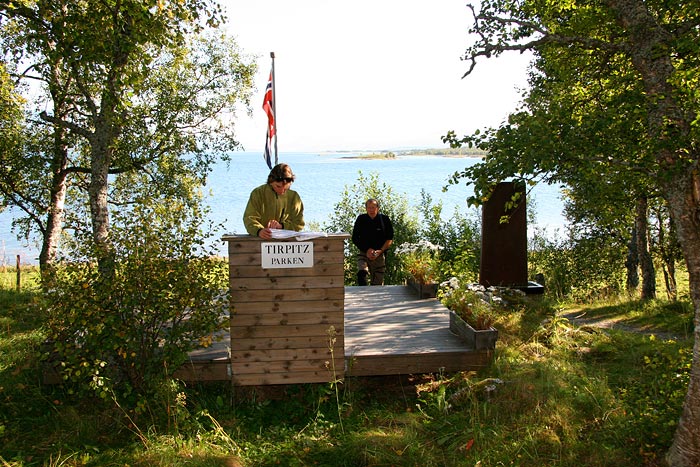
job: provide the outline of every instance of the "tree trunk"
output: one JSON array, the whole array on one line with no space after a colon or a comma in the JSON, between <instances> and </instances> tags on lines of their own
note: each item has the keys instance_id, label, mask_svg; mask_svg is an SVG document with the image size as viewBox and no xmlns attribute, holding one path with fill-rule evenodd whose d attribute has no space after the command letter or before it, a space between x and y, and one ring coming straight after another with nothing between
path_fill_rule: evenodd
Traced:
<instances>
[{"instance_id":1,"label":"tree trunk","mask_svg":"<svg viewBox=\"0 0 700 467\"><path fill-rule=\"evenodd\" d=\"M60 124L53 123L53 141L51 159L51 183L50 187L48 211L39 258L42 285L46 286L50 280L54 263L56 259L60 238L63 228L67 187L68 145L66 141L67 130ZM69 112L71 107L66 97L66 80L63 74L63 60L56 55L56 62L51 62L49 87L55 118L61 121ZM50 50L55 50L56 42L50 42ZM62 11L66 12L65 6Z\"/></svg>"},{"instance_id":2,"label":"tree trunk","mask_svg":"<svg viewBox=\"0 0 700 467\"><path fill-rule=\"evenodd\" d=\"M98 267L102 278L108 281L112 279L114 268L113 249L110 240L108 194L109 182L108 177L114 149L117 140L118 130L115 124L115 114L116 102L115 93L110 90L114 87L107 85L108 90L102 94L102 108L95 120L95 129L91 139L91 176L88 190L92 227L92 233Z\"/></svg>"},{"instance_id":3,"label":"tree trunk","mask_svg":"<svg viewBox=\"0 0 700 467\"><path fill-rule=\"evenodd\" d=\"M67 179L68 149L65 138L66 131L61 125L54 125L53 136L53 150L51 168L51 180L49 206L45 229L43 233L42 246L39 257L39 262L42 280L44 284L49 280L52 268L56 258L60 238L63 228L65 201L67 189L66 183ZM65 112L65 101L63 97L60 75L60 65L55 65L52 70L52 81L50 87L55 116L63 119Z\"/></svg>"},{"instance_id":4,"label":"tree trunk","mask_svg":"<svg viewBox=\"0 0 700 467\"><path fill-rule=\"evenodd\" d=\"M112 50L111 62L101 91L99 112L93 116L94 132L90 138L91 156L90 166L91 176L88 189L92 226L93 240L95 245L99 272L103 280L110 281L114 273L114 251L110 239L108 195L109 187L109 174L117 142L121 133L121 124L119 112L120 95L124 90L123 73L130 59L130 51L128 47L115 47L123 42L132 44L132 29L124 26L130 23L128 11L120 11L112 18L115 23L114 36L109 39L115 46Z\"/></svg>"},{"instance_id":5,"label":"tree trunk","mask_svg":"<svg viewBox=\"0 0 700 467\"><path fill-rule=\"evenodd\" d=\"M677 284L675 274L675 265L672 260L669 262L665 262L663 267L664 279L667 294L667 298L672 301L677 301Z\"/></svg>"},{"instance_id":6,"label":"tree trunk","mask_svg":"<svg viewBox=\"0 0 700 467\"><path fill-rule=\"evenodd\" d=\"M52 166L52 177L50 193L50 201L45 230L43 234L42 245L39 257L39 262L42 280L42 283L49 278L56 258L58 246L63 227L64 214L66 191L67 191L66 180L67 153L63 147L62 149L56 148L54 154L54 160Z\"/></svg>"},{"instance_id":7,"label":"tree trunk","mask_svg":"<svg viewBox=\"0 0 700 467\"><path fill-rule=\"evenodd\" d=\"M98 144L92 147L91 176L88 189L92 227L92 234L97 256L98 268L103 278L108 279L112 276L113 268L112 249L109 238L108 178L111 151L106 145Z\"/></svg>"},{"instance_id":8,"label":"tree trunk","mask_svg":"<svg viewBox=\"0 0 700 467\"><path fill-rule=\"evenodd\" d=\"M644 300L654 299L656 295L656 288L655 284L656 280L653 260L649 250L648 231L648 201L646 197L641 197L636 200L635 221L637 251L642 274L642 283L641 298Z\"/></svg>"},{"instance_id":9,"label":"tree trunk","mask_svg":"<svg viewBox=\"0 0 700 467\"><path fill-rule=\"evenodd\" d=\"M677 229L679 241L689 271L689 288L695 311L694 345L690 381L679 423L666 459L671 467L696 467L700 465L700 176L690 161L699 161L700 154L688 140L695 114L686 114L675 98L676 93L672 83L674 68L671 58L672 49L668 46L670 34L662 28L646 7L644 0L607 0L606 2L615 13L621 26L629 33L628 50L634 67L641 75L645 90L648 109L649 138L656 146L656 158L663 185L663 193L671 212L671 218Z\"/></svg>"},{"instance_id":10,"label":"tree trunk","mask_svg":"<svg viewBox=\"0 0 700 467\"><path fill-rule=\"evenodd\" d=\"M676 237L673 230L673 223L669 221L669 231L667 235L665 219L667 216L661 208L657 211L658 226L658 239L659 251L662 262L662 268L664 276L664 280L667 296L670 300L675 301L677 298L677 291L674 248Z\"/></svg>"},{"instance_id":11,"label":"tree trunk","mask_svg":"<svg viewBox=\"0 0 700 467\"><path fill-rule=\"evenodd\" d=\"M626 288L628 293L631 294L639 285L639 276L638 272L639 260L637 249L637 232L636 227L633 226L630 239L628 243L628 252L625 264L627 272Z\"/></svg>"},{"instance_id":12,"label":"tree trunk","mask_svg":"<svg viewBox=\"0 0 700 467\"><path fill-rule=\"evenodd\" d=\"M700 463L700 174L684 175L687 179L683 185L679 183L670 183L667 189L670 208L674 219L689 274L690 294L694 305L695 315L694 342L692 364L689 385L682 412L672 445L667 455L667 461L671 467L697 467Z\"/></svg>"}]
</instances>

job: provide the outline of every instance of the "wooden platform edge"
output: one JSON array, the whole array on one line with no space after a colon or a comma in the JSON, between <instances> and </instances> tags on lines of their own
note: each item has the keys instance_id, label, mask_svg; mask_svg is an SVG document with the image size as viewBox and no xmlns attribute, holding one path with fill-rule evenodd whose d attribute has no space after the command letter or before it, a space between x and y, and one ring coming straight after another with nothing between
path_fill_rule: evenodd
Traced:
<instances>
[{"instance_id":1,"label":"wooden platform edge","mask_svg":"<svg viewBox=\"0 0 700 467\"><path fill-rule=\"evenodd\" d=\"M173 377L186 382L231 381L231 365L228 359L211 361L191 361L186 363L174 373Z\"/></svg>"},{"instance_id":2,"label":"wooden platform edge","mask_svg":"<svg viewBox=\"0 0 700 467\"><path fill-rule=\"evenodd\" d=\"M337 368L337 375L331 375L329 371L314 371L295 374L291 372L287 374L266 375L262 379L268 385L284 384L328 383L335 379L351 377L421 374L432 374L440 372L451 373L462 371L478 371L489 366L493 359L494 351L490 350L472 351L424 355L418 360L410 361L403 355L394 355L362 357L345 356L345 371L341 368ZM233 377L231 363L227 358L215 360L190 360L174 373L173 377L189 383L230 381L234 385L240 386L259 385L261 378L250 375ZM62 380L53 368L44 367L42 382L48 385L60 384Z\"/></svg>"},{"instance_id":3,"label":"wooden platform edge","mask_svg":"<svg viewBox=\"0 0 700 467\"><path fill-rule=\"evenodd\" d=\"M354 356L346 356L346 376L374 376L412 374L427 374L444 372L449 373L464 371L478 371L489 366L493 360L494 350L468 350L463 352L435 353L417 356L409 355L374 355L358 357Z\"/></svg>"}]
</instances>

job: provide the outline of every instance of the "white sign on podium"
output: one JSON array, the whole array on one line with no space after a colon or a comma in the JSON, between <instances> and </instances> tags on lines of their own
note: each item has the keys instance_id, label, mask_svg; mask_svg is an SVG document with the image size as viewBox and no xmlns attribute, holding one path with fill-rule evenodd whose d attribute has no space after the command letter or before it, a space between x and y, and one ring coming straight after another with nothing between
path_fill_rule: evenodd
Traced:
<instances>
[{"instance_id":1,"label":"white sign on podium","mask_svg":"<svg viewBox=\"0 0 700 467\"><path fill-rule=\"evenodd\" d=\"M262 268L266 269L273 268L309 268L314 266L313 242L261 242Z\"/></svg>"}]
</instances>

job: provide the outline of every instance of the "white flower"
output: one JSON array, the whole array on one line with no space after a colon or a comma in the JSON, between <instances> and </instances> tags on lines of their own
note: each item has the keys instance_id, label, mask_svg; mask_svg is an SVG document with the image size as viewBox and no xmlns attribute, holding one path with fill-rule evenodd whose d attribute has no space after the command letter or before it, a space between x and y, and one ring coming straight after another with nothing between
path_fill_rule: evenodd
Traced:
<instances>
[{"instance_id":1,"label":"white flower","mask_svg":"<svg viewBox=\"0 0 700 467\"><path fill-rule=\"evenodd\" d=\"M405 242L398 246L396 250L396 254L408 254L424 252L424 251L429 252L439 251L445 248L441 246L433 244L427 240L423 239L416 243Z\"/></svg>"}]
</instances>

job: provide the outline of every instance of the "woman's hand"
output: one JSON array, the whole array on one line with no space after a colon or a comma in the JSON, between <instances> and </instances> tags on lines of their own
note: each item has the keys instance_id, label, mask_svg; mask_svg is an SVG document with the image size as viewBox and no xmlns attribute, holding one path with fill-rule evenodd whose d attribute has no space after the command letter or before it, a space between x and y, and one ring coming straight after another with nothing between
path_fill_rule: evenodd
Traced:
<instances>
[{"instance_id":1,"label":"woman's hand","mask_svg":"<svg viewBox=\"0 0 700 467\"><path fill-rule=\"evenodd\" d=\"M267 227L262 229L257 233L260 238L268 240L272 238L272 229L280 229L284 226L276 220L271 220L267 222Z\"/></svg>"}]
</instances>

